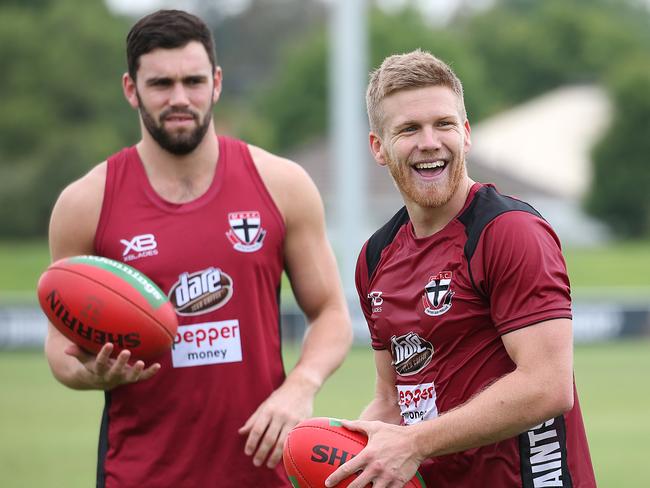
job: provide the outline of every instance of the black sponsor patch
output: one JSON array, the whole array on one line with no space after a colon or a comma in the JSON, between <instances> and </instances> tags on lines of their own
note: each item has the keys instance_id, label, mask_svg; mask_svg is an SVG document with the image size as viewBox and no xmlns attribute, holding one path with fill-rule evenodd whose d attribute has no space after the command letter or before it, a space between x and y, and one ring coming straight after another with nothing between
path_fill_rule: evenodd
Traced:
<instances>
[{"instance_id":1,"label":"black sponsor patch","mask_svg":"<svg viewBox=\"0 0 650 488\"><path fill-rule=\"evenodd\" d=\"M426 367L430 362L433 356L434 349L432 344L413 332L397 337L395 336L391 337L391 352L393 360L393 364L397 373L403 376L409 376L417 373Z\"/></svg>"},{"instance_id":2,"label":"black sponsor patch","mask_svg":"<svg viewBox=\"0 0 650 488\"><path fill-rule=\"evenodd\" d=\"M566 429L563 415L549 420L519 435L519 440L522 483L523 488L557 487L572 488L572 482L567 463L566 442Z\"/></svg>"}]
</instances>

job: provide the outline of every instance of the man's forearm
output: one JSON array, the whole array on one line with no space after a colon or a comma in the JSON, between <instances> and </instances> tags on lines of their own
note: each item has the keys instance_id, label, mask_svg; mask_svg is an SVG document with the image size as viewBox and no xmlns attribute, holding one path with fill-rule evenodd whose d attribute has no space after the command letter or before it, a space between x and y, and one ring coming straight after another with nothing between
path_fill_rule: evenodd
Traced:
<instances>
[{"instance_id":1,"label":"man's forearm","mask_svg":"<svg viewBox=\"0 0 650 488\"><path fill-rule=\"evenodd\" d=\"M352 340L352 335L346 310L333 310L321 314L311 322L307 329L303 343L300 357L296 365L287 378L288 381L307 381L313 384L315 388L315 392L319 390L326 379L341 365L349 350Z\"/></svg>"},{"instance_id":2,"label":"man's forearm","mask_svg":"<svg viewBox=\"0 0 650 488\"><path fill-rule=\"evenodd\" d=\"M572 407L559 395L542 385L532 385L533 379L517 370L503 377L461 406L443 414L438 418L408 427L417 439L416 444L421 446L423 457L432 457L461 451L494 443L517 435L533 426L563 413Z\"/></svg>"}]
</instances>

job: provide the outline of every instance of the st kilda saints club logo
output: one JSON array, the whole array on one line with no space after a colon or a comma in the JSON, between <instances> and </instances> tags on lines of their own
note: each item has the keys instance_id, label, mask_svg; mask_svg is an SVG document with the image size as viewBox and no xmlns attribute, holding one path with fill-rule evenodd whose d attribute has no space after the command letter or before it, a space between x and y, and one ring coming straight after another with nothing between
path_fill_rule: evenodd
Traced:
<instances>
[{"instance_id":1,"label":"st kilda saints club logo","mask_svg":"<svg viewBox=\"0 0 650 488\"><path fill-rule=\"evenodd\" d=\"M230 228L226 233L227 237L237 251L248 253L257 251L262 247L266 232L261 226L261 220L260 213L256 211L242 211L238 212L232 212L228 214L228 220Z\"/></svg>"},{"instance_id":2,"label":"st kilda saints club logo","mask_svg":"<svg viewBox=\"0 0 650 488\"><path fill-rule=\"evenodd\" d=\"M443 271L431 277L425 286L422 298L425 314L432 316L438 316L447 312L452 307L452 298L455 293L451 290L452 278L452 271Z\"/></svg>"},{"instance_id":3,"label":"st kilda saints club logo","mask_svg":"<svg viewBox=\"0 0 650 488\"><path fill-rule=\"evenodd\" d=\"M409 333L398 337L393 335L390 340L391 346L391 353L393 360L393 364L397 373L402 376L408 376L416 374L424 369L431 361L434 353L433 344L420 337L417 333L409 332Z\"/></svg>"}]
</instances>

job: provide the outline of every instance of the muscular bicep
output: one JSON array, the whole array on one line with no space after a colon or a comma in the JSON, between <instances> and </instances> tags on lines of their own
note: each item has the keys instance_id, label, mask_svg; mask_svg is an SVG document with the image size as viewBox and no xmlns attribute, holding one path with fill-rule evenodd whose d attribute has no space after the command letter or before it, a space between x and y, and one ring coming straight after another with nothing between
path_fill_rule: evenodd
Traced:
<instances>
[{"instance_id":1,"label":"muscular bicep","mask_svg":"<svg viewBox=\"0 0 650 488\"><path fill-rule=\"evenodd\" d=\"M285 245L285 266L296 299L307 316L312 318L329 305L343 303L343 298L336 260L326 235L324 211L320 197L314 183L305 175L298 175L292 190L294 194L293 203L285 212L287 229Z\"/></svg>"},{"instance_id":2,"label":"muscular bicep","mask_svg":"<svg viewBox=\"0 0 650 488\"><path fill-rule=\"evenodd\" d=\"M254 146L249 146L253 159L260 174L283 218L286 226L286 235L284 247L285 269L289 277L294 294L300 306L309 319L313 319L329 308L345 309L336 260L326 235L324 208L317 188L304 169L295 163L271 154Z\"/></svg>"},{"instance_id":3,"label":"muscular bicep","mask_svg":"<svg viewBox=\"0 0 650 488\"><path fill-rule=\"evenodd\" d=\"M573 351L572 328L571 320L562 318L544 321L509 333L502 336L503 342L510 357L516 365L517 371L525 374L534 385L548 392L560 403L572 403L573 395Z\"/></svg>"}]
</instances>

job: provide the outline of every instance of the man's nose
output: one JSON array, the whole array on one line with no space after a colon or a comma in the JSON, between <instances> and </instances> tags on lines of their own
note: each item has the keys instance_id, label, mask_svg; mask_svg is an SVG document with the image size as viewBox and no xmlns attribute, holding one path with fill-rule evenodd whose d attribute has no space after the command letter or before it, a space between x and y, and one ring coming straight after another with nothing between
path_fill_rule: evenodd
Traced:
<instances>
[{"instance_id":1,"label":"man's nose","mask_svg":"<svg viewBox=\"0 0 650 488\"><path fill-rule=\"evenodd\" d=\"M186 92L185 88L182 83L175 83L172 88L170 96L170 105L175 106L189 106L189 99Z\"/></svg>"},{"instance_id":2,"label":"man's nose","mask_svg":"<svg viewBox=\"0 0 650 488\"><path fill-rule=\"evenodd\" d=\"M432 127L427 126L422 128L418 140L418 149L421 151L433 151L438 149L441 147L441 143L439 135L436 130Z\"/></svg>"}]
</instances>

